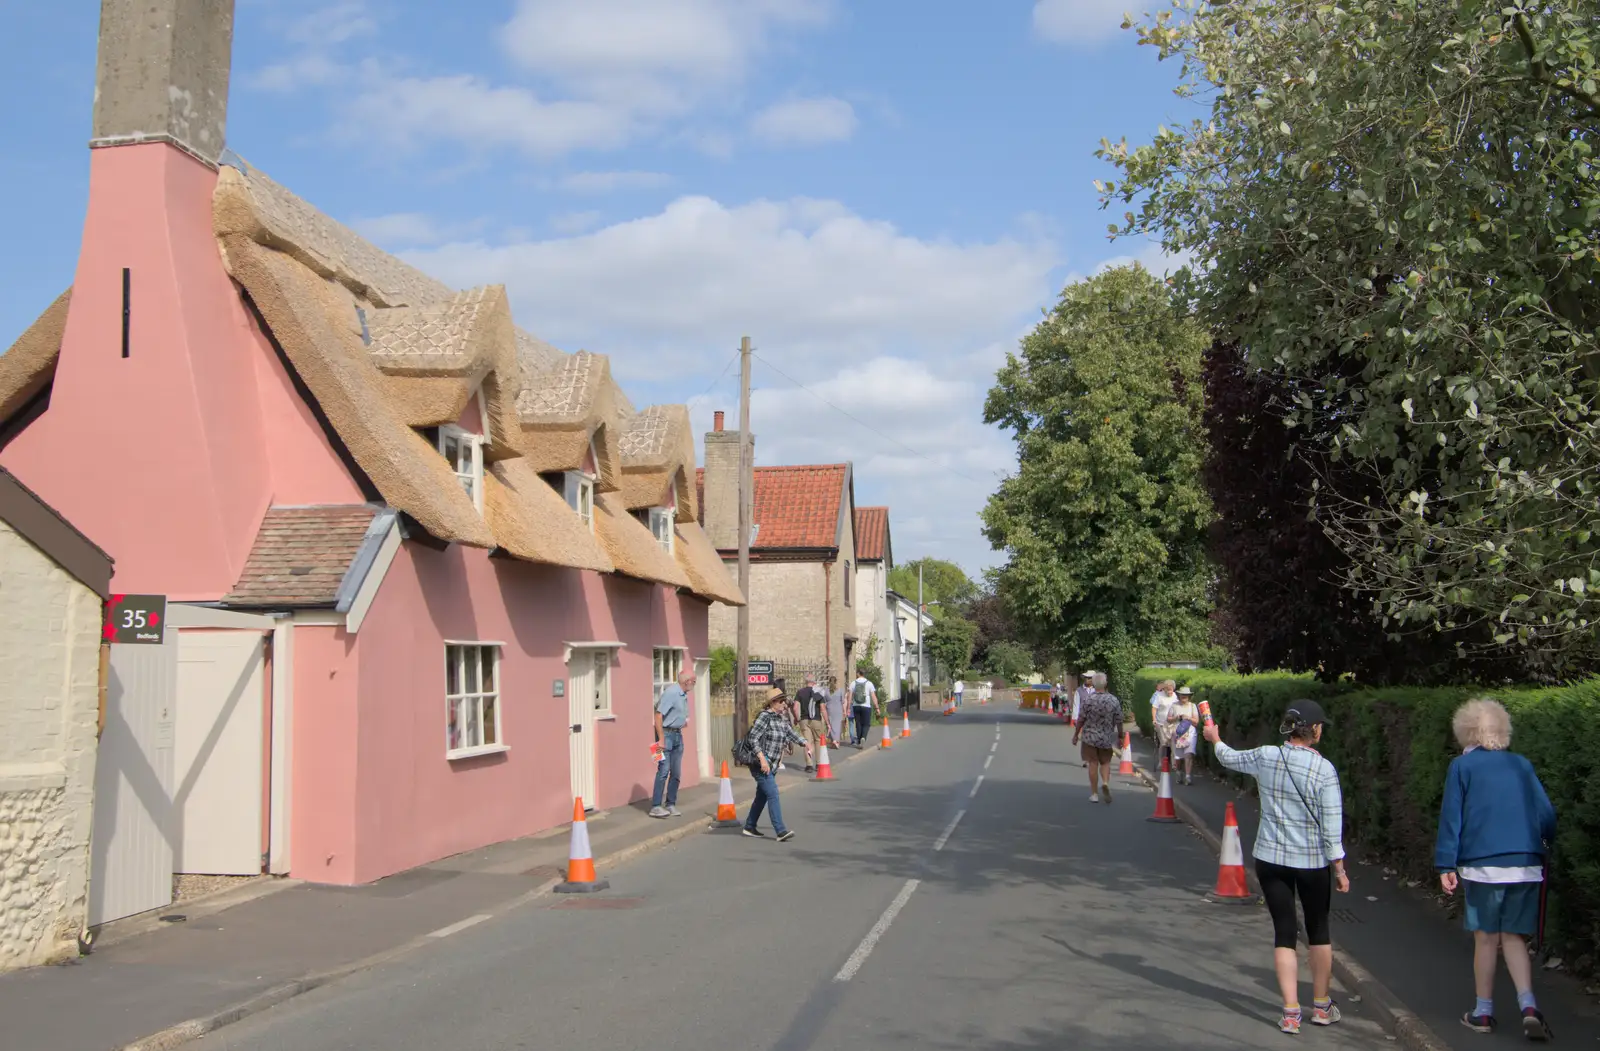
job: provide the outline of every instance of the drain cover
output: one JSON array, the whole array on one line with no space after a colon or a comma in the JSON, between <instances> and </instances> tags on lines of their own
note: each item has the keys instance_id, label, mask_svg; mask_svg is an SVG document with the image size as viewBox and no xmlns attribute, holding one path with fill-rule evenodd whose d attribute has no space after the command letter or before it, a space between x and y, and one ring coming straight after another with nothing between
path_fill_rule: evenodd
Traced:
<instances>
[{"instance_id":1,"label":"drain cover","mask_svg":"<svg viewBox=\"0 0 1600 1051\"><path fill-rule=\"evenodd\" d=\"M1330 914L1332 918L1340 922L1350 924L1357 924L1362 923L1360 919L1352 910L1345 908L1338 908L1331 910Z\"/></svg>"},{"instance_id":2,"label":"drain cover","mask_svg":"<svg viewBox=\"0 0 1600 1051\"><path fill-rule=\"evenodd\" d=\"M608 898L592 897L574 897L566 898L550 906L553 909L606 910L633 909L642 904L644 898Z\"/></svg>"}]
</instances>

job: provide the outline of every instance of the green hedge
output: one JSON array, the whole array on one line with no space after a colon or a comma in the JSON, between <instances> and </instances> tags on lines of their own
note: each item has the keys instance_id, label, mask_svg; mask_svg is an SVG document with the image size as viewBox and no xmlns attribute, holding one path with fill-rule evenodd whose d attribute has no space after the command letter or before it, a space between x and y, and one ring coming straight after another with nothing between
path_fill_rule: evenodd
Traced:
<instances>
[{"instance_id":1,"label":"green hedge","mask_svg":"<svg viewBox=\"0 0 1600 1051\"><path fill-rule=\"evenodd\" d=\"M1492 696L1506 705L1513 719L1513 749L1531 760L1559 814L1550 891L1548 932L1551 943L1580 965L1600 951L1600 678L1556 688L1356 688L1349 683L1322 684L1307 676L1272 673L1245 676L1224 672L1145 668L1136 675L1133 709L1142 731L1150 733L1150 697L1158 681L1169 678L1194 690L1196 700L1208 700L1226 741L1238 748L1278 741L1277 727L1289 700L1308 697L1321 702L1331 720L1320 749L1339 769L1344 795L1347 840L1413 879L1434 881L1433 846L1446 769L1458 752L1449 723L1459 704L1474 696ZM1201 761L1215 765L1209 749L1201 748Z\"/></svg>"}]
</instances>

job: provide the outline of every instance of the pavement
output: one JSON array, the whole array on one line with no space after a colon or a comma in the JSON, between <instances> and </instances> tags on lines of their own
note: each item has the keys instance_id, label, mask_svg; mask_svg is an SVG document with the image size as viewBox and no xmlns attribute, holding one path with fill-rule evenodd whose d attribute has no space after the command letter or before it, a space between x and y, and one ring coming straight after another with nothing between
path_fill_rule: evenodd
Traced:
<instances>
[{"instance_id":1,"label":"pavement","mask_svg":"<svg viewBox=\"0 0 1600 1051\"><path fill-rule=\"evenodd\" d=\"M571 898L543 894L565 862L566 830L453 858L356 889L300 885L226 909L124 939L73 965L0 976L0 1047L13 1051L188 1047L201 1051L582 1047L704 1051L709 1045L793 1051L815 1048L1111 1049L1280 1047L1269 921L1262 907L1212 906L1202 899L1216 878L1216 855L1193 828L1146 822L1154 804L1148 787L1117 776L1111 806L1092 802L1067 729L1012 704L967 705L953 718L914 714L915 735L890 750L836 753L834 783L811 783L796 769L781 776L785 816L798 835L789 844L706 830L716 784L682 795L677 823L650 820L638 806L591 817L591 838L609 893ZM1390 1046L1377 1008L1336 985L1346 1016L1340 1025L1301 1036L1326 1048ZM1178 790L1203 811L1232 790L1211 782ZM1562 1040L1589 1046L1578 1025L1563 1026L1554 999L1548 1008ZM747 812L749 778L734 778L740 814Z\"/></svg>"},{"instance_id":2,"label":"pavement","mask_svg":"<svg viewBox=\"0 0 1600 1051\"><path fill-rule=\"evenodd\" d=\"M1119 781L1111 806L1088 802L1086 780L1067 737L1036 714L968 704L958 716L923 725L911 740L841 765L837 782L784 793L785 815L798 836L789 843L707 834L612 869L609 894L580 900L541 899L214 1032L192 1045L201 1051L583 1047L702 1051L709 1046L766 1049L981 1049L1280 1048L1268 920L1263 909L1208 906L1201 897L1215 878L1216 858L1187 826L1149 824L1150 792ZM1387 1037L1359 1002L1347 1002L1345 1022L1304 1037L1325 1048L1370 1048Z\"/></svg>"},{"instance_id":3,"label":"pavement","mask_svg":"<svg viewBox=\"0 0 1600 1051\"><path fill-rule=\"evenodd\" d=\"M1363 859L1355 844L1348 844L1352 885L1350 894L1336 897L1331 931L1337 948L1356 960L1431 1031L1437 1046L1457 1051L1476 1051L1525 1043L1518 1027L1509 1025L1493 1035L1476 1034L1460 1024L1460 1017L1473 1002L1472 938L1429 891L1437 887L1408 886L1401 877ZM1569 1046L1600 1048L1600 1001L1584 992L1582 984L1564 972L1537 970L1534 981L1535 992L1559 1042ZM1197 765L1193 785L1174 784L1174 799L1187 805L1220 836L1227 802L1234 802L1248 864L1260 816L1256 796L1216 777ZM1505 1021L1516 1017L1515 991L1502 966L1496 990L1497 1014ZM1135 737L1135 761L1146 770L1154 769L1152 744ZM1361 787L1344 784L1347 795Z\"/></svg>"}]
</instances>

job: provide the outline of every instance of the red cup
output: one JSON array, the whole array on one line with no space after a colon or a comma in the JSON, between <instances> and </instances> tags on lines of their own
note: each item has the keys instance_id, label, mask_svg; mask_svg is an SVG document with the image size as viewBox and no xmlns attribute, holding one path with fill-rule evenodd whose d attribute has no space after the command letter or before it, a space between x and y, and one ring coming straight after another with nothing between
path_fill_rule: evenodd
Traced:
<instances>
[{"instance_id":1,"label":"red cup","mask_svg":"<svg viewBox=\"0 0 1600 1051\"><path fill-rule=\"evenodd\" d=\"M1198 710L1204 722L1209 725L1213 720L1209 701L1203 700L1198 703Z\"/></svg>"}]
</instances>

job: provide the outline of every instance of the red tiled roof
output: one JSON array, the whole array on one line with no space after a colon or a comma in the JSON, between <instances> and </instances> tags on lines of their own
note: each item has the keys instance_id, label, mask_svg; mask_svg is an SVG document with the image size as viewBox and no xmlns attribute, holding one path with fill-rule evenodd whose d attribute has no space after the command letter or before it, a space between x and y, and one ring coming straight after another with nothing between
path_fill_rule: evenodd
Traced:
<instances>
[{"instance_id":1,"label":"red tiled roof","mask_svg":"<svg viewBox=\"0 0 1600 1051\"><path fill-rule=\"evenodd\" d=\"M256 607L307 607L332 606L343 578L356 556L376 511L366 504L270 509L266 514L237 586L224 601L232 605Z\"/></svg>"},{"instance_id":2,"label":"red tiled roof","mask_svg":"<svg viewBox=\"0 0 1600 1051\"><path fill-rule=\"evenodd\" d=\"M857 562L871 562L884 560L888 549L888 507L857 507L855 514L855 549Z\"/></svg>"},{"instance_id":3,"label":"red tiled roof","mask_svg":"<svg viewBox=\"0 0 1600 1051\"><path fill-rule=\"evenodd\" d=\"M845 496L849 464L755 467L754 518L757 529L752 549L832 548L837 545L841 503ZM697 470L696 480L700 508L704 508L704 468Z\"/></svg>"}]
</instances>

